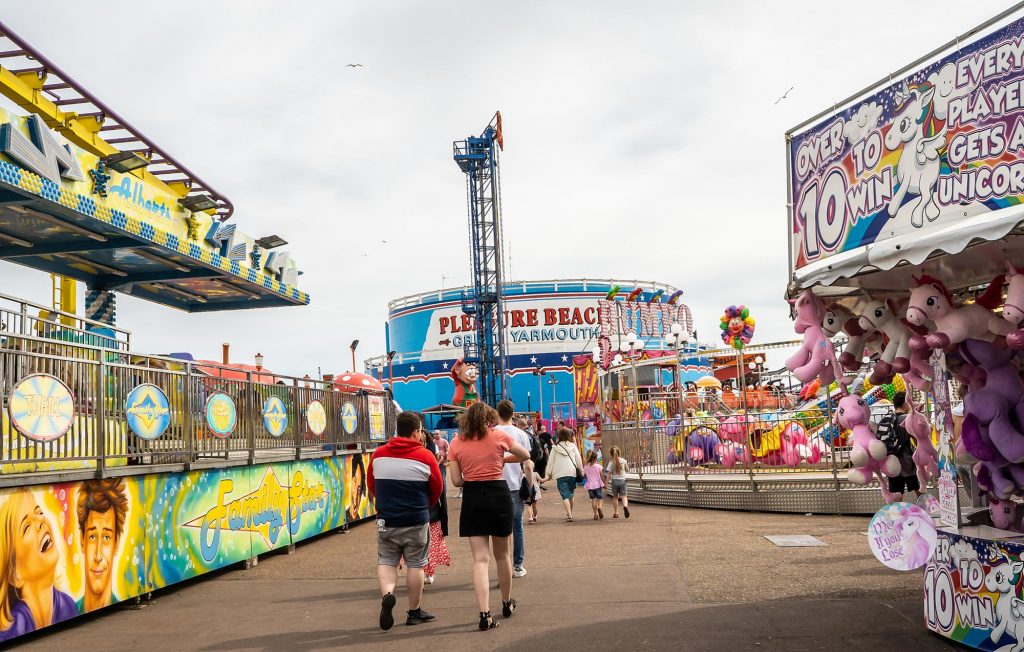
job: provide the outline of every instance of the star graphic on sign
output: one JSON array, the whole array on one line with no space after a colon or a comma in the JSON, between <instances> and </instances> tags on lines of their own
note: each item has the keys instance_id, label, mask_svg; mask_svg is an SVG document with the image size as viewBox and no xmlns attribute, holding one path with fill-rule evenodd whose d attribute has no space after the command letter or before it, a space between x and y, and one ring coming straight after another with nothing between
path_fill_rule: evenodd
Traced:
<instances>
[{"instance_id":1,"label":"star graphic on sign","mask_svg":"<svg viewBox=\"0 0 1024 652\"><path fill-rule=\"evenodd\" d=\"M444 362L443 365L443 369L447 370L449 366L447 362Z\"/></svg>"},{"instance_id":2,"label":"star graphic on sign","mask_svg":"<svg viewBox=\"0 0 1024 652\"><path fill-rule=\"evenodd\" d=\"M535 364L537 363L537 359L536 356L531 356L530 360L531 364Z\"/></svg>"},{"instance_id":3,"label":"star graphic on sign","mask_svg":"<svg viewBox=\"0 0 1024 652\"><path fill-rule=\"evenodd\" d=\"M412 365L410 367L410 372L414 372L415 371L415 367L416 366Z\"/></svg>"},{"instance_id":4,"label":"star graphic on sign","mask_svg":"<svg viewBox=\"0 0 1024 652\"><path fill-rule=\"evenodd\" d=\"M561 359L564 362L566 362L568 359L567 355L562 354Z\"/></svg>"}]
</instances>

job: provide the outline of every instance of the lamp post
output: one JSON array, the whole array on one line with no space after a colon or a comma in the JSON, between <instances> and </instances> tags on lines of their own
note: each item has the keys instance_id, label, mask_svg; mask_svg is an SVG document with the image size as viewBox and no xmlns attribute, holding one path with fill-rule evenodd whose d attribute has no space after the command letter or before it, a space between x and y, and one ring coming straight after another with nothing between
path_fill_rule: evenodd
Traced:
<instances>
[{"instance_id":1,"label":"lamp post","mask_svg":"<svg viewBox=\"0 0 1024 652\"><path fill-rule=\"evenodd\" d=\"M551 412L551 419L554 423L554 406L556 402L556 392L555 388L558 383L558 379L553 375L548 378L548 382L552 387L552 398L550 406Z\"/></svg>"},{"instance_id":2,"label":"lamp post","mask_svg":"<svg viewBox=\"0 0 1024 652\"><path fill-rule=\"evenodd\" d=\"M543 404L542 377L546 375L546 371L537 366L532 373L538 378L538 410L541 415L543 419Z\"/></svg>"},{"instance_id":3,"label":"lamp post","mask_svg":"<svg viewBox=\"0 0 1024 652\"><path fill-rule=\"evenodd\" d=\"M634 430L637 449L637 466L640 484L644 487L643 465L646 458L647 443L642 433L640 426L641 417L636 366L636 358L645 346L645 342L637 337L636 332L630 332L625 341L620 344L620 351L624 354L628 354L632 373L633 393L633 398L635 409Z\"/></svg>"},{"instance_id":4,"label":"lamp post","mask_svg":"<svg viewBox=\"0 0 1024 652\"><path fill-rule=\"evenodd\" d=\"M389 384L389 388L391 392L392 397L394 396L393 377L393 360L397 352L393 350L388 352L387 357L388 367L389 377L388 375Z\"/></svg>"},{"instance_id":5,"label":"lamp post","mask_svg":"<svg viewBox=\"0 0 1024 652\"><path fill-rule=\"evenodd\" d=\"M682 408L682 384L680 370L683 352L688 349L691 338L689 334L685 332L681 324L673 323L670 328L670 332L665 337L665 344L668 349L676 352L677 362L676 366L673 371L673 386L676 387L679 394L679 407Z\"/></svg>"},{"instance_id":6,"label":"lamp post","mask_svg":"<svg viewBox=\"0 0 1024 652\"><path fill-rule=\"evenodd\" d=\"M748 367L755 375L756 383L758 390L758 399L759 407L763 408L764 396L763 388L761 385L761 377L763 370L764 359L761 355L757 355L754 360L748 363Z\"/></svg>"},{"instance_id":7,"label":"lamp post","mask_svg":"<svg viewBox=\"0 0 1024 652\"><path fill-rule=\"evenodd\" d=\"M356 350L359 343L359 339L356 339L351 342L350 349L352 356L352 373L355 373L356 367Z\"/></svg>"},{"instance_id":8,"label":"lamp post","mask_svg":"<svg viewBox=\"0 0 1024 652\"><path fill-rule=\"evenodd\" d=\"M630 332L624 342L620 346L620 351L624 354L628 354L630 362L632 379L633 385L634 401L637 411L637 420L639 420L639 395L636 365L636 357L642 351L645 346L645 342L637 337L634 332Z\"/></svg>"}]
</instances>

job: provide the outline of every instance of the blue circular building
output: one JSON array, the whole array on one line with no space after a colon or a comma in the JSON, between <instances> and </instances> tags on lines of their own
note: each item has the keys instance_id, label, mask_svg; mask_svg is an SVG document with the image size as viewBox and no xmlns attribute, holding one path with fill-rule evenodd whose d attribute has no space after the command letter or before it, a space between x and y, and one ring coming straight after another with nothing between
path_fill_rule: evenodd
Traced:
<instances>
[{"instance_id":1,"label":"blue circular building","mask_svg":"<svg viewBox=\"0 0 1024 652\"><path fill-rule=\"evenodd\" d=\"M601 303L615 286L621 287L620 300L634 288L642 289L641 302L657 294L666 298L677 292L676 288L659 282L565 279L509 283L505 285L504 301L507 350L508 393L519 411L541 412L547 418L552 416L553 405L555 418L572 418L574 401L573 356L590 352L598 343L601 333ZM386 355L366 360L366 371L392 386L395 399L405 409L421 410L451 402L455 390L450 368L461 357L467 338L472 339L474 331L472 317L462 312L462 295L472 288L458 287L403 297L390 302L386 328L387 350L396 352L389 364ZM647 336L648 349L663 348L661 336Z\"/></svg>"}]
</instances>

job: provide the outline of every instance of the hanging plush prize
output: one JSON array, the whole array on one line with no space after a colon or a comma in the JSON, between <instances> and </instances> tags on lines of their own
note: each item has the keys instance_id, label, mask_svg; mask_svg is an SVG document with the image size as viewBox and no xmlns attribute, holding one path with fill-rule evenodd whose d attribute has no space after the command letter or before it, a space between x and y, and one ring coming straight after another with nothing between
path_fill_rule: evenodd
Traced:
<instances>
[{"instance_id":1,"label":"hanging plush prize","mask_svg":"<svg viewBox=\"0 0 1024 652\"><path fill-rule=\"evenodd\" d=\"M742 305L738 306L729 306L720 320L721 335L724 343L738 350L743 349L745 345L750 343L755 330L755 321L750 315L748 309Z\"/></svg>"}]
</instances>

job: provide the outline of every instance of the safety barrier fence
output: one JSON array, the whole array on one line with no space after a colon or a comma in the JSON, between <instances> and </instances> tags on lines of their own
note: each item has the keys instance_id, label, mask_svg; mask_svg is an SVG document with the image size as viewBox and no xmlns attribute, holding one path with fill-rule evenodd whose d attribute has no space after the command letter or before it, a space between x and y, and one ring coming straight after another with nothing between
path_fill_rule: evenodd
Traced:
<instances>
[{"instance_id":1,"label":"safety barrier fence","mask_svg":"<svg viewBox=\"0 0 1024 652\"><path fill-rule=\"evenodd\" d=\"M618 445L636 473L690 476L750 476L764 474L785 474L818 473L836 477L849 466L849 446L823 410L819 413L774 411L764 414L694 417L686 416L671 420L609 423L602 427L602 447L605 452Z\"/></svg>"},{"instance_id":2,"label":"safety barrier fence","mask_svg":"<svg viewBox=\"0 0 1024 652\"><path fill-rule=\"evenodd\" d=\"M396 415L393 402L381 394L337 392L328 382L288 376L272 375L207 363L200 364L167 357L141 355L74 341L0 332L0 396L2 400L0 470L2 476L73 469L96 469L98 476L122 466L210 463L249 463L324 455L365 442L383 440L386 432L393 432Z\"/></svg>"}]
</instances>

